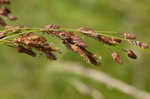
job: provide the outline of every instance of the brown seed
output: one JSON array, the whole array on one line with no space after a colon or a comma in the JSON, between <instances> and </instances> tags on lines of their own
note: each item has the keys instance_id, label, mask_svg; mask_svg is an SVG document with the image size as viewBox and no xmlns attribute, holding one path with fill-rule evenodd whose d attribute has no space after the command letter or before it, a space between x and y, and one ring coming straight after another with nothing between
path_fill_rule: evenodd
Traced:
<instances>
[{"instance_id":1,"label":"brown seed","mask_svg":"<svg viewBox=\"0 0 150 99\"><path fill-rule=\"evenodd\" d=\"M112 55L112 57L117 63L122 64L123 64L123 63L118 53L117 52L113 52Z\"/></svg>"},{"instance_id":2,"label":"brown seed","mask_svg":"<svg viewBox=\"0 0 150 99\"><path fill-rule=\"evenodd\" d=\"M97 37L99 40L100 41L107 44L111 45L115 45L116 43L116 41L113 41L112 38L107 37L102 35L98 35Z\"/></svg>"},{"instance_id":3,"label":"brown seed","mask_svg":"<svg viewBox=\"0 0 150 99\"><path fill-rule=\"evenodd\" d=\"M136 39L136 35L131 33L124 33L124 38L129 39Z\"/></svg>"},{"instance_id":4,"label":"brown seed","mask_svg":"<svg viewBox=\"0 0 150 99\"><path fill-rule=\"evenodd\" d=\"M128 50L127 53L128 57L129 57L133 59L137 59L137 57L135 53L131 50Z\"/></svg>"}]
</instances>

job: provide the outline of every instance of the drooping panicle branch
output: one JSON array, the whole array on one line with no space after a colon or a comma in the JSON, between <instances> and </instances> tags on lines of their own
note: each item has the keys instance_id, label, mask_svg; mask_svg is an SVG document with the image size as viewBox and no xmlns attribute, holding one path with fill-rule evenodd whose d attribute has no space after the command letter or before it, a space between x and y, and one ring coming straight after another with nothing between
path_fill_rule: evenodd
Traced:
<instances>
[{"instance_id":1,"label":"drooping panicle branch","mask_svg":"<svg viewBox=\"0 0 150 99\"><path fill-rule=\"evenodd\" d=\"M111 35L110 36L107 32L103 32L97 31L88 27L82 27L78 29L65 29L57 25L50 24L42 28L29 28L22 25L16 26L9 25L4 19L4 17L8 18L10 20L16 20L16 17L12 15L11 11L6 7L1 5L0 10L0 26L4 27L4 30L0 31L0 44L6 44L14 48L16 48L19 53L24 53L34 57L38 54L34 51L36 50L45 54L49 60L55 60L57 59L54 53L55 52L56 52L60 53L60 49L50 45L46 38L43 35L54 36L58 37L66 47L67 48L78 54L80 56L86 61L91 63L92 64L96 65L100 64L100 60L99 57L94 54L87 49L88 43L84 42L78 34L76 34L77 32L83 34L88 37L96 39L99 43L101 43L105 44L111 48L116 48L116 50L109 50L111 51L113 60L120 64L124 63L123 62L119 54L119 51L123 51L129 58L133 59L137 59L137 55L135 54L133 50L129 49L122 48L121 43L122 45L122 41L124 41L132 46L133 45L139 46L141 48L148 49L149 45L143 42L135 40L137 39L136 35L132 33L128 32L123 33L119 32L114 32L116 33L114 34L118 36ZM0 4L10 4L10 0L0 0Z\"/></svg>"},{"instance_id":2,"label":"drooping panicle branch","mask_svg":"<svg viewBox=\"0 0 150 99\"><path fill-rule=\"evenodd\" d=\"M43 28L29 28L21 26L7 26L9 25L5 26L5 30L0 32L0 37L2 42L4 40L8 40L13 43L14 43L15 48L21 53L25 53L31 56L36 56L36 53L32 50L35 49L45 54L48 58L48 59L55 60L57 59L53 52L59 52L58 49L50 45L44 37L40 35L37 35L37 32L39 32L43 35L47 34L50 36L55 36L59 38L66 47L67 48L78 54L80 56L86 61L96 65L100 64L98 56L87 50L87 43L82 40L80 36L75 33L78 32L82 33L87 36L93 38L97 40L101 43L103 43L111 47L115 47L120 49L118 50L125 52L129 58L133 59L137 59L137 55L131 50L127 50L120 47L118 46L122 43L122 39L123 40L132 45L135 45L145 49L149 47L147 44L142 42L136 41L136 37L135 35L130 33L119 34L117 34L122 36L122 38L120 38L112 36L112 37L107 34L99 33L90 28L84 27L86 28L80 28L79 30L67 29L60 28L59 26L55 25L48 25ZM112 56L113 60L120 64L122 64L123 63L117 49L117 51L112 51ZM10 40L12 39L13 36L14 40Z\"/></svg>"}]
</instances>

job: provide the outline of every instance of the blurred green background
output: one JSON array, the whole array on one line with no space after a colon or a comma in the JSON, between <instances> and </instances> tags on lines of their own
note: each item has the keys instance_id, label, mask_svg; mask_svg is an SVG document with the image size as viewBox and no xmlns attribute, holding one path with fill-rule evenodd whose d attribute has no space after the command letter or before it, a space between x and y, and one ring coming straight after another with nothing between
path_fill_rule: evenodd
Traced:
<instances>
[{"instance_id":1,"label":"blurred green background","mask_svg":"<svg viewBox=\"0 0 150 99\"><path fill-rule=\"evenodd\" d=\"M100 56L103 56L102 61L102 65L98 67L95 67L92 65L83 61L80 57L71 51L68 51L61 43L58 39L54 37L49 40L53 42L51 44L61 48L64 54L60 55L57 55L58 59L57 61L50 61L45 57L40 55L36 58L31 57L23 54L18 54L16 50L8 47L2 46L0 48L0 99L94 99L88 94L83 94L70 84L70 82L77 80L81 81L88 86L96 89L103 95L103 99L133 99L133 97L126 94L116 89L112 89L108 87L104 84L76 75L70 72L58 72L57 69L53 71L53 69L55 66L59 69L64 63L74 64L82 66L88 68L99 70L104 72L112 76L113 78L118 79L141 90L145 91L150 92L150 60L150 53L141 49L130 48L135 49L138 56L138 60L133 60L129 59L123 54L120 55L123 57L124 63L123 65L119 65L113 61L112 62L111 54L103 45L99 43L94 40L87 38L83 39L88 43L89 47L88 49L93 52ZM12 9L13 14L19 18L15 23L9 22L14 25L21 24L31 27L42 27L48 24L57 24L63 27L72 28L78 28L82 26L89 26L97 30L104 31L132 32L136 34L138 38L146 42L150 43L149 36L150 38L150 0L12 0L12 4L8 7Z\"/></svg>"}]
</instances>

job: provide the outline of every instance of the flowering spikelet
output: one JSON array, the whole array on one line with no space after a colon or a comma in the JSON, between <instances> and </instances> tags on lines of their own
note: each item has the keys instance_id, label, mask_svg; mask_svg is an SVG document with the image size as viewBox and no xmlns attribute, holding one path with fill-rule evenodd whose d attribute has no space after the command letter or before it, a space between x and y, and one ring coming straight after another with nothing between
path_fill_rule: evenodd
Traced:
<instances>
[{"instance_id":1,"label":"flowering spikelet","mask_svg":"<svg viewBox=\"0 0 150 99\"><path fill-rule=\"evenodd\" d=\"M128 57L133 58L131 59L136 59L137 57L135 53L131 50L128 50L127 53Z\"/></svg>"},{"instance_id":2,"label":"flowering spikelet","mask_svg":"<svg viewBox=\"0 0 150 99\"><path fill-rule=\"evenodd\" d=\"M112 55L112 57L117 63L122 64L123 63L118 53L117 52L113 52Z\"/></svg>"},{"instance_id":3,"label":"flowering spikelet","mask_svg":"<svg viewBox=\"0 0 150 99\"><path fill-rule=\"evenodd\" d=\"M139 41L133 41L129 40L129 43L133 45L139 46L141 48L148 49L149 47L149 45L143 42Z\"/></svg>"},{"instance_id":4,"label":"flowering spikelet","mask_svg":"<svg viewBox=\"0 0 150 99\"><path fill-rule=\"evenodd\" d=\"M101 35L98 35L97 37L99 40L100 41L106 44L113 45L117 44L116 43L116 41L112 41L114 40L112 38Z\"/></svg>"},{"instance_id":5,"label":"flowering spikelet","mask_svg":"<svg viewBox=\"0 0 150 99\"><path fill-rule=\"evenodd\" d=\"M140 47L145 49L149 48L148 44L147 44L143 42L138 42L137 40L136 44Z\"/></svg>"},{"instance_id":6,"label":"flowering spikelet","mask_svg":"<svg viewBox=\"0 0 150 99\"><path fill-rule=\"evenodd\" d=\"M129 39L136 39L136 35L131 33L127 33L129 32L125 33L124 34L124 38Z\"/></svg>"}]
</instances>

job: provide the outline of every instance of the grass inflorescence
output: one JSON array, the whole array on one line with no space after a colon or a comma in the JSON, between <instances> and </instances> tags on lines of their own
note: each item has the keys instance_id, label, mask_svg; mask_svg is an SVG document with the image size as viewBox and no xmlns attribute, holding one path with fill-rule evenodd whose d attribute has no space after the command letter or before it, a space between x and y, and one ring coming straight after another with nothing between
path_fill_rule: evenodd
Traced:
<instances>
[{"instance_id":1,"label":"grass inflorescence","mask_svg":"<svg viewBox=\"0 0 150 99\"><path fill-rule=\"evenodd\" d=\"M33 51L35 50L39 51L43 53L47 56L48 59L52 60L56 60L57 58L54 53L59 53L61 52L59 48L55 48L57 47L51 45L43 35L55 36L55 37L59 38L67 49L71 50L76 53L80 56L86 61L92 63L90 64L99 65L100 63L99 56L96 55L91 52L87 49L88 44L82 40L82 36L80 36L76 33L80 33L86 36L97 40L98 42L103 43L111 47L114 47L120 50L116 50L116 51L111 50L113 60L120 64L124 63L123 62L118 52L121 51L125 52L129 58L133 59L137 59L137 57L133 50L129 49L128 50L121 47L120 44L124 41L131 45L139 46L141 48L147 49L150 47L146 43L139 41L136 40L136 35L132 33L128 32L124 33L118 32L98 31L95 31L95 30L88 27L81 27L78 29L74 29L59 27L61 26L51 24L43 27L41 28L30 28L22 25L14 26L8 24L3 18L3 17L7 17L8 19L13 21L16 20L16 17L12 15L10 10L3 6L1 7L0 8L0 26L5 27L3 28L5 29L0 31L0 44L2 45L6 45L11 47L16 48L19 53L24 53L33 57L36 57L36 53ZM0 0L0 4L10 4L10 0ZM115 37L114 35L110 34L115 34Z\"/></svg>"}]
</instances>

